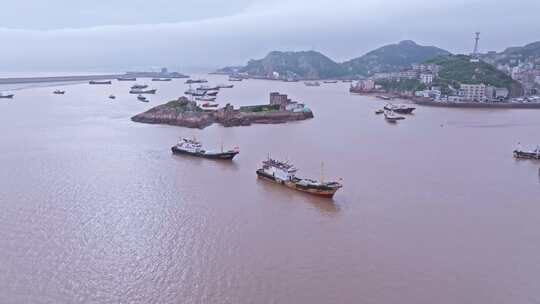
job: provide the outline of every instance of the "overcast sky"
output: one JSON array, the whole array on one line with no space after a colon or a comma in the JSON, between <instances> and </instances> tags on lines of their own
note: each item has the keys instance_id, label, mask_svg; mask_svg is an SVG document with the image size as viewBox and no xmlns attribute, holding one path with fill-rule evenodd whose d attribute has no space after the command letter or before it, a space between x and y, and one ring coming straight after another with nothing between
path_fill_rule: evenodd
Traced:
<instances>
[{"instance_id":1,"label":"overcast sky","mask_svg":"<svg viewBox=\"0 0 540 304\"><path fill-rule=\"evenodd\" d=\"M469 53L473 47L473 32L482 31L480 51L496 50L540 40L540 0L495 1L491 0L298 0L103 0L84 1L68 0L3 0L0 12L0 71L50 71L115 70L168 66L178 69L209 68L246 63L248 59L261 57L271 50L318 50L338 61L350 59L382 45L408 39L427 45L433 45L455 52Z\"/></svg>"}]
</instances>

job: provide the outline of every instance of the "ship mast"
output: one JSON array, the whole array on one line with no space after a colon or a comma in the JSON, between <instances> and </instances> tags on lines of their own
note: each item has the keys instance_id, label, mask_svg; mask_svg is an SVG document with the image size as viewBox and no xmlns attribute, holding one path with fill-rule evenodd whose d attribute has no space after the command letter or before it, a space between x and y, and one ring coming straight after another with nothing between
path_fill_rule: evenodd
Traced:
<instances>
[{"instance_id":1,"label":"ship mast","mask_svg":"<svg viewBox=\"0 0 540 304\"><path fill-rule=\"evenodd\" d=\"M324 183L324 162L321 162L321 181L320 179L321 184Z\"/></svg>"}]
</instances>

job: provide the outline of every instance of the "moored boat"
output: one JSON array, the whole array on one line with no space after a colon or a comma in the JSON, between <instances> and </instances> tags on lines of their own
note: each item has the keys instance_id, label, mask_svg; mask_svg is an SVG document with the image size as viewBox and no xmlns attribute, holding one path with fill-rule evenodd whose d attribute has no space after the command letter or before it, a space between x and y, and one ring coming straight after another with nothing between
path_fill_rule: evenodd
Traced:
<instances>
[{"instance_id":1,"label":"moored boat","mask_svg":"<svg viewBox=\"0 0 540 304\"><path fill-rule=\"evenodd\" d=\"M329 182L322 181L317 181L310 179L296 177L297 169L292 165L288 163L269 158L262 162L262 167L256 171L257 177L274 182L292 189L318 196L332 198L339 189L343 187L341 183L333 181Z\"/></svg>"},{"instance_id":2,"label":"moored boat","mask_svg":"<svg viewBox=\"0 0 540 304\"><path fill-rule=\"evenodd\" d=\"M337 80L326 80L324 81L323 82L323 83L328 84L334 84L338 82Z\"/></svg>"},{"instance_id":3,"label":"moored boat","mask_svg":"<svg viewBox=\"0 0 540 304\"><path fill-rule=\"evenodd\" d=\"M148 100L145 96L139 95L137 97L138 100L144 102L148 102Z\"/></svg>"},{"instance_id":4,"label":"moored boat","mask_svg":"<svg viewBox=\"0 0 540 304\"><path fill-rule=\"evenodd\" d=\"M305 85L311 87L316 87L320 86L320 83L317 81L313 81L315 82L304 82Z\"/></svg>"},{"instance_id":5,"label":"moored boat","mask_svg":"<svg viewBox=\"0 0 540 304\"><path fill-rule=\"evenodd\" d=\"M12 99L14 96L14 94L9 94L1 93L0 91L0 98L7 99Z\"/></svg>"},{"instance_id":6,"label":"moored boat","mask_svg":"<svg viewBox=\"0 0 540 304\"><path fill-rule=\"evenodd\" d=\"M223 88L223 89L228 88L232 88L235 86L231 84L227 85L228 84L218 84L217 87L221 89Z\"/></svg>"},{"instance_id":7,"label":"moored boat","mask_svg":"<svg viewBox=\"0 0 540 304\"><path fill-rule=\"evenodd\" d=\"M131 94L155 94L157 90L155 89L146 90L140 89L133 89L128 92Z\"/></svg>"},{"instance_id":8,"label":"moored boat","mask_svg":"<svg viewBox=\"0 0 540 304\"><path fill-rule=\"evenodd\" d=\"M412 106L405 104L386 104L384 107L385 110L393 111L393 112L401 114L411 114L416 108Z\"/></svg>"},{"instance_id":9,"label":"moored boat","mask_svg":"<svg viewBox=\"0 0 540 304\"><path fill-rule=\"evenodd\" d=\"M113 82L109 80L107 81L91 80L93 81L89 81L89 84L92 85L111 85L112 83Z\"/></svg>"},{"instance_id":10,"label":"moored boat","mask_svg":"<svg viewBox=\"0 0 540 304\"><path fill-rule=\"evenodd\" d=\"M206 150L200 142L194 139L181 138L177 144L171 148L172 152L175 154L184 154L199 157L213 159L228 160L232 160L240 152L238 146L231 150L223 150L223 146L220 151Z\"/></svg>"},{"instance_id":11,"label":"moored boat","mask_svg":"<svg viewBox=\"0 0 540 304\"><path fill-rule=\"evenodd\" d=\"M239 82L243 81L243 78L240 77L230 76L228 80L228 81L235 82Z\"/></svg>"},{"instance_id":12,"label":"moored boat","mask_svg":"<svg viewBox=\"0 0 540 304\"><path fill-rule=\"evenodd\" d=\"M520 159L533 159L540 160L540 145L535 148L535 149L527 151L520 148L515 149L513 152L514 157Z\"/></svg>"},{"instance_id":13,"label":"moored boat","mask_svg":"<svg viewBox=\"0 0 540 304\"><path fill-rule=\"evenodd\" d=\"M207 91L205 95L214 97L218 95L219 91Z\"/></svg>"},{"instance_id":14,"label":"moored boat","mask_svg":"<svg viewBox=\"0 0 540 304\"><path fill-rule=\"evenodd\" d=\"M116 96L112 94L107 98L112 99L116 99Z\"/></svg>"},{"instance_id":15,"label":"moored boat","mask_svg":"<svg viewBox=\"0 0 540 304\"><path fill-rule=\"evenodd\" d=\"M131 89L144 89L148 88L148 85L144 84L145 85L140 84L136 84L132 86L131 85Z\"/></svg>"},{"instance_id":16,"label":"moored boat","mask_svg":"<svg viewBox=\"0 0 540 304\"><path fill-rule=\"evenodd\" d=\"M396 115L393 111L387 110L384 111L384 116L387 121L390 122L397 122L398 120L402 120L406 118L402 116Z\"/></svg>"},{"instance_id":17,"label":"moored boat","mask_svg":"<svg viewBox=\"0 0 540 304\"><path fill-rule=\"evenodd\" d=\"M61 90L56 90L52 93L55 94L60 95L64 95L65 93L65 91Z\"/></svg>"},{"instance_id":18,"label":"moored boat","mask_svg":"<svg viewBox=\"0 0 540 304\"><path fill-rule=\"evenodd\" d=\"M220 105L218 104L212 104L208 102L204 103L202 105L203 108L216 108Z\"/></svg>"},{"instance_id":19,"label":"moored boat","mask_svg":"<svg viewBox=\"0 0 540 304\"><path fill-rule=\"evenodd\" d=\"M128 77L120 77L116 79L119 81L136 81L137 79L138 78Z\"/></svg>"},{"instance_id":20,"label":"moored boat","mask_svg":"<svg viewBox=\"0 0 540 304\"><path fill-rule=\"evenodd\" d=\"M156 81L154 82L160 81L165 82L172 81L172 79L170 78L152 78L152 81Z\"/></svg>"},{"instance_id":21,"label":"moored boat","mask_svg":"<svg viewBox=\"0 0 540 304\"><path fill-rule=\"evenodd\" d=\"M379 109L375 111L375 114L379 115L384 113L384 110L383 109Z\"/></svg>"},{"instance_id":22,"label":"moored boat","mask_svg":"<svg viewBox=\"0 0 540 304\"><path fill-rule=\"evenodd\" d=\"M205 79L189 79L184 83L188 84L203 83L205 83L209 82Z\"/></svg>"}]
</instances>

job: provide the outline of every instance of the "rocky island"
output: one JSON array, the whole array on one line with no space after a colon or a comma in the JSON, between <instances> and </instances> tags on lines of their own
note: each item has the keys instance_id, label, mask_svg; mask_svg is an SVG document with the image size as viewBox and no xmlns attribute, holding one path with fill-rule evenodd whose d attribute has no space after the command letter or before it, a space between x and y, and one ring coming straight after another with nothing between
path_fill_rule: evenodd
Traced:
<instances>
[{"instance_id":1,"label":"rocky island","mask_svg":"<svg viewBox=\"0 0 540 304\"><path fill-rule=\"evenodd\" d=\"M130 119L135 122L154 124L164 124L203 129L217 122L225 127L246 126L253 124L276 124L309 119L314 117L312 111L303 104L291 101L286 95L278 93L270 93L270 104L264 105L246 106L235 109L232 105L228 104L221 109L209 111L198 106L196 102L183 97L153 108L143 113L134 116Z\"/></svg>"}]
</instances>

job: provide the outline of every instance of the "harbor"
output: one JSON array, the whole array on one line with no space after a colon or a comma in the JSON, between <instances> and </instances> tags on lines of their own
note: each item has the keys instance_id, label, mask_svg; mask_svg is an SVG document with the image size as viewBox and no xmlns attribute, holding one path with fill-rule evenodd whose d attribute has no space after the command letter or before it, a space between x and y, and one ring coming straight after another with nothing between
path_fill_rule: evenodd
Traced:
<instances>
[{"instance_id":1,"label":"harbor","mask_svg":"<svg viewBox=\"0 0 540 304\"><path fill-rule=\"evenodd\" d=\"M87 81L72 85L39 87L17 90L14 98L0 101L1 149L0 196L5 201L0 219L2 257L9 262L3 279L39 286L29 278L58 271L47 287L57 302L72 302L76 295L55 293L69 284L80 284L81 294L93 294L88 281L111 282L121 290L132 288L130 298L148 302L173 302L187 297L177 285L182 282L205 284L220 294L209 293L209 302L220 302L224 293L233 302L289 302L290 297L274 290L294 290L294 302L332 302L332 290L346 293L352 298L378 297L389 303L396 301L395 291L424 293L426 280L438 286L453 286L446 290L438 289L437 296L455 299L455 290L471 291L471 283L490 277L489 283L503 299L515 298L505 290L524 290L529 294L536 294L535 282L521 279L536 273L527 266L536 264L540 247L535 241L540 210L533 198L540 196L539 161L512 157L519 141L524 151L533 151L538 143L537 131L540 126L537 111L504 111L439 108L416 105L413 114L398 114L407 118L393 125L373 112L389 104L409 103L398 99L389 101L348 93L348 82L306 88L303 82L281 82L249 79L234 83L234 88L220 90L215 102L222 108L228 103L236 108L270 104L270 92L278 92L311 108L315 118L278 124L253 124L247 127L226 127L216 123L203 129L131 122L131 117L184 95L190 86L177 78L168 83L138 78L136 82L112 80L112 85L89 85ZM317 197L256 176L269 154L274 159L294 164L300 178L342 183L332 198ZM233 160L216 160L171 152L180 138L195 138L211 151L241 149ZM138 101L129 91L136 83L156 90L147 103ZM208 86L230 83L225 75L193 75L194 79L208 79ZM150 293L138 283L157 280L173 282ZM29 299L43 300L43 292L19 285ZM344 275L337 288L319 274ZM417 280L407 280L407 287L398 287L414 270L423 273ZM127 297L122 293L103 302L120 302ZM313 289L300 292L305 278ZM516 250L526 257L522 263L515 260ZM504 260L521 267L505 267ZM65 90L65 95L53 94L54 90ZM125 274L111 279L110 273ZM497 249L486 256L486 248ZM223 286L224 281L239 287Z\"/></svg>"}]
</instances>

